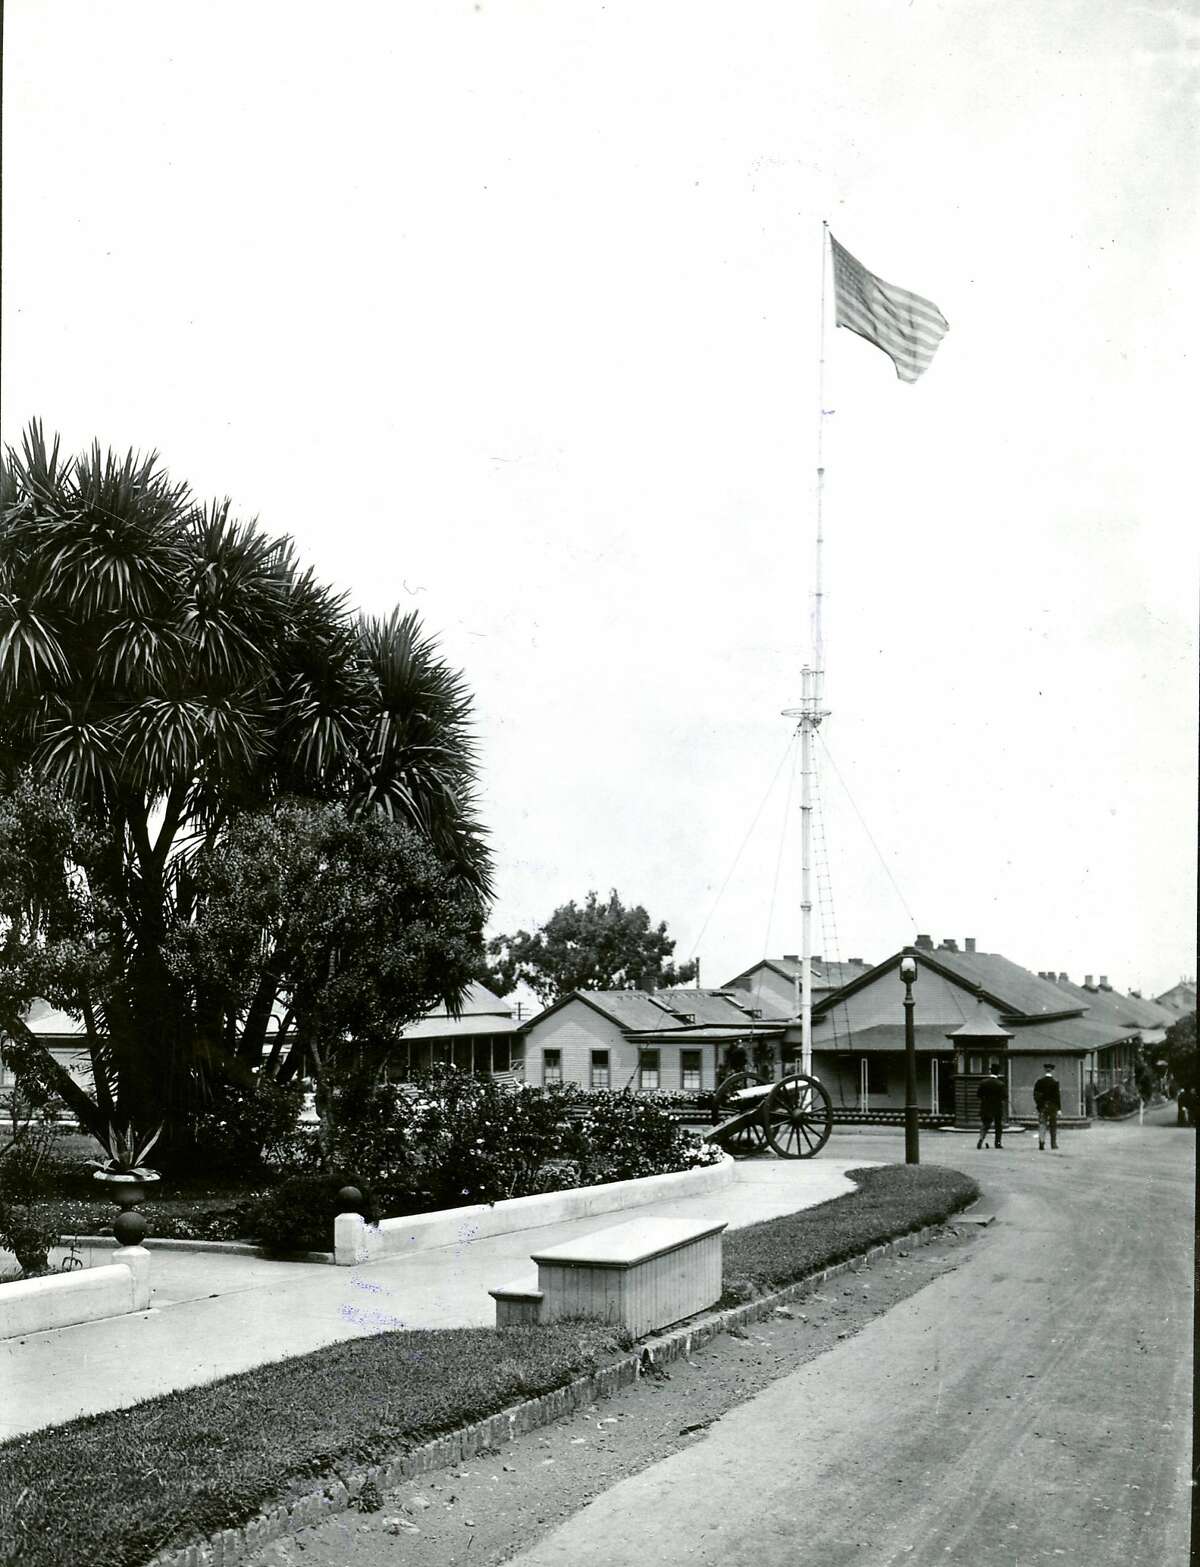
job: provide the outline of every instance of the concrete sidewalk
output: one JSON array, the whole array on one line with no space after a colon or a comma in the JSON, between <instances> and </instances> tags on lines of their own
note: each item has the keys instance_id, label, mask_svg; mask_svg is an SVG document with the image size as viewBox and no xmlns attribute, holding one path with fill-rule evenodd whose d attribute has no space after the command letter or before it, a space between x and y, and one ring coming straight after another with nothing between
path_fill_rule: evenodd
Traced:
<instances>
[{"instance_id":1,"label":"concrete sidewalk","mask_svg":"<svg viewBox=\"0 0 1200 1567\"><path fill-rule=\"evenodd\" d=\"M737 1164L733 1183L719 1191L347 1268L219 1254L155 1250L152 1258L153 1306L145 1312L54 1330L0 1343L0 1439L209 1381L268 1362L302 1354L336 1341L393 1329L491 1325L495 1306L487 1292L530 1270L530 1251L623 1222L632 1215L724 1220L733 1229L808 1207L854 1190L845 1170L874 1161L823 1158L813 1161L753 1160Z\"/></svg>"}]
</instances>

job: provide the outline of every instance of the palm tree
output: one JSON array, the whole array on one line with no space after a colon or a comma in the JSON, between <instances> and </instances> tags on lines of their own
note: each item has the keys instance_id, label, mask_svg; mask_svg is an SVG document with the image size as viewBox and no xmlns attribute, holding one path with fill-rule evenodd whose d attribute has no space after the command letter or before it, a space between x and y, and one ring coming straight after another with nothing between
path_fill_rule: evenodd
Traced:
<instances>
[{"instance_id":1,"label":"palm tree","mask_svg":"<svg viewBox=\"0 0 1200 1567\"><path fill-rule=\"evenodd\" d=\"M88 861L66 871L84 878L101 929L90 940L108 954L107 978L96 980L94 960L71 1008L85 1024L97 1091L94 1104L60 1072L54 1084L92 1125L116 1106L124 1119L184 1115L219 1028L224 1045L256 1063L275 997L260 994L203 1021L164 958L167 933L196 915L195 855L217 843L236 816L289 797L341 802L351 814L381 812L416 829L479 901L490 897L490 859L476 806L470 696L460 675L445 664L414 614L359 620L335 593L298 565L292 543L232 517L229 501L201 506L149 456L92 451L68 461L35 421L0 472L0 789L31 777L69 800L91 835ZM10 1008L0 1021L18 1038L22 1027Z\"/></svg>"}]
</instances>

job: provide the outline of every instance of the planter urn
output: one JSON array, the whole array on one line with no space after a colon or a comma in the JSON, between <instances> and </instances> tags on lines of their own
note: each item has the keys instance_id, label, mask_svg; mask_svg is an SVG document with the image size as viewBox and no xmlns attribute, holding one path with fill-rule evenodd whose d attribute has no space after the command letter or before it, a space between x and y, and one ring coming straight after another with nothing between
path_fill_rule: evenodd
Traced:
<instances>
[{"instance_id":1,"label":"planter urn","mask_svg":"<svg viewBox=\"0 0 1200 1567\"><path fill-rule=\"evenodd\" d=\"M138 1246L145 1237L148 1226L144 1215L137 1211L137 1206L146 1194L154 1190L160 1180L159 1173L145 1168L138 1173L102 1170L93 1171L93 1178L102 1183L119 1210L113 1225L113 1232L120 1246Z\"/></svg>"}]
</instances>

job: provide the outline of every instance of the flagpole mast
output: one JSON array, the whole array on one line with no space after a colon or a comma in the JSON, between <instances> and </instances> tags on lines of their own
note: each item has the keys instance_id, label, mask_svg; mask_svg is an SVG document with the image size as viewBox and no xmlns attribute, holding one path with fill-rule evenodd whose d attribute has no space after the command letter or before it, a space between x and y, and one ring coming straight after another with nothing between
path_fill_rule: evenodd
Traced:
<instances>
[{"instance_id":1,"label":"flagpole mast","mask_svg":"<svg viewBox=\"0 0 1200 1567\"><path fill-rule=\"evenodd\" d=\"M785 711L798 719L801 743L801 834L802 868L801 905L802 931L800 985L801 1071L808 1076L812 1071L812 837L814 736L826 712L822 709L823 679L822 601L823 595L823 500L824 478L823 435L825 414L826 272L828 249L828 224L822 223L816 485L816 535L814 585L810 623L811 663L806 663L801 670L801 707Z\"/></svg>"}]
</instances>

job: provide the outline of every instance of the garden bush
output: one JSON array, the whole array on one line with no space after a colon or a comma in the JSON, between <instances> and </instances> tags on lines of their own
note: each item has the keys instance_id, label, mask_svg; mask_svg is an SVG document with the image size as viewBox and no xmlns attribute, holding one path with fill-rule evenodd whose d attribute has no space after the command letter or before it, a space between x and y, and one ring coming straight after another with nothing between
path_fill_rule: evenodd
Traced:
<instances>
[{"instance_id":1,"label":"garden bush","mask_svg":"<svg viewBox=\"0 0 1200 1567\"><path fill-rule=\"evenodd\" d=\"M241 1230L270 1251L285 1253L332 1250L335 1216L345 1208L337 1196L343 1187L354 1184L362 1194L362 1201L357 1208L370 1223L378 1223L379 1213L373 1192L361 1179L343 1175L315 1174L290 1177L245 1206L240 1217Z\"/></svg>"},{"instance_id":2,"label":"garden bush","mask_svg":"<svg viewBox=\"0 0 1200 1567\"><path fill-rule=\"evenodd\" d=\"M585 1113L578 1127L583 1184L599 1184L682 1170L719 1162L721 1154L714 1146L703 1144L677 1124L670 1114L670 1100L663 1096L625 1092L592 1093L587 1099Z\"/></svg>"},{"instance_id":3,"label":"garden bush","mask_svg":"<svg viewBox=\"0 0 1200 1567\"><path fill-rule=\"evenodd\" d=\"M1119 1118L1133 1113L1141 1102L1140 1097L1130 1084L1119 1083L1096 1096L1096 1110L1101 1118Z\"/></svg>"},{"instance_id":4,"label":"garden bush","mask_svg":"<svg viewBox=\"0 0 1200 1567\"><path fill-rule=\"evenodd\" d=\"M0 1247L14 1255L23 1274L29 1276L46 1271L50 1248L57 1243L59 1232L56 1224L39 1208L38 1203L53 1182L60 1166L55 1154L59 1134L53 1122L37 1119L10 1103L7 1107L10 1113L11 1133L0 1151Z\"/></svg>"},{"instance_id":5,"label":"garden bush","mask_svg":"<svg viewBox=\"0 0 1200 1567\"><path fill-rule=\"evenodd\" d=\"M222 1081L215 1084L209 1102L193 1119L188 1160L211 1173L255 1178L272 1165L294 1163L304 1147L296 1144L296 1131L304 1093L302 1082L282 1084L272 1077L261 1073L244 1083Z\"/></svg>"},{"instance_id":6,"label":"garden bush","mask_svg":"<svg viewBox=\"0 0 1200 1567\"><path fill-rule=\"evenodd\" d=\"M586 1093L575 1087L513 1087L443 1067L409 1085L395 1086L350 1079L335 1084L326 1104L326 1152L338 1169L355 1169L373 1185L384 1213L397 1214L493 1202L536 1192L688 1169L720 1158L674 1122L672 1097L624 1092Z\"/></svg>"}]
</instances>

